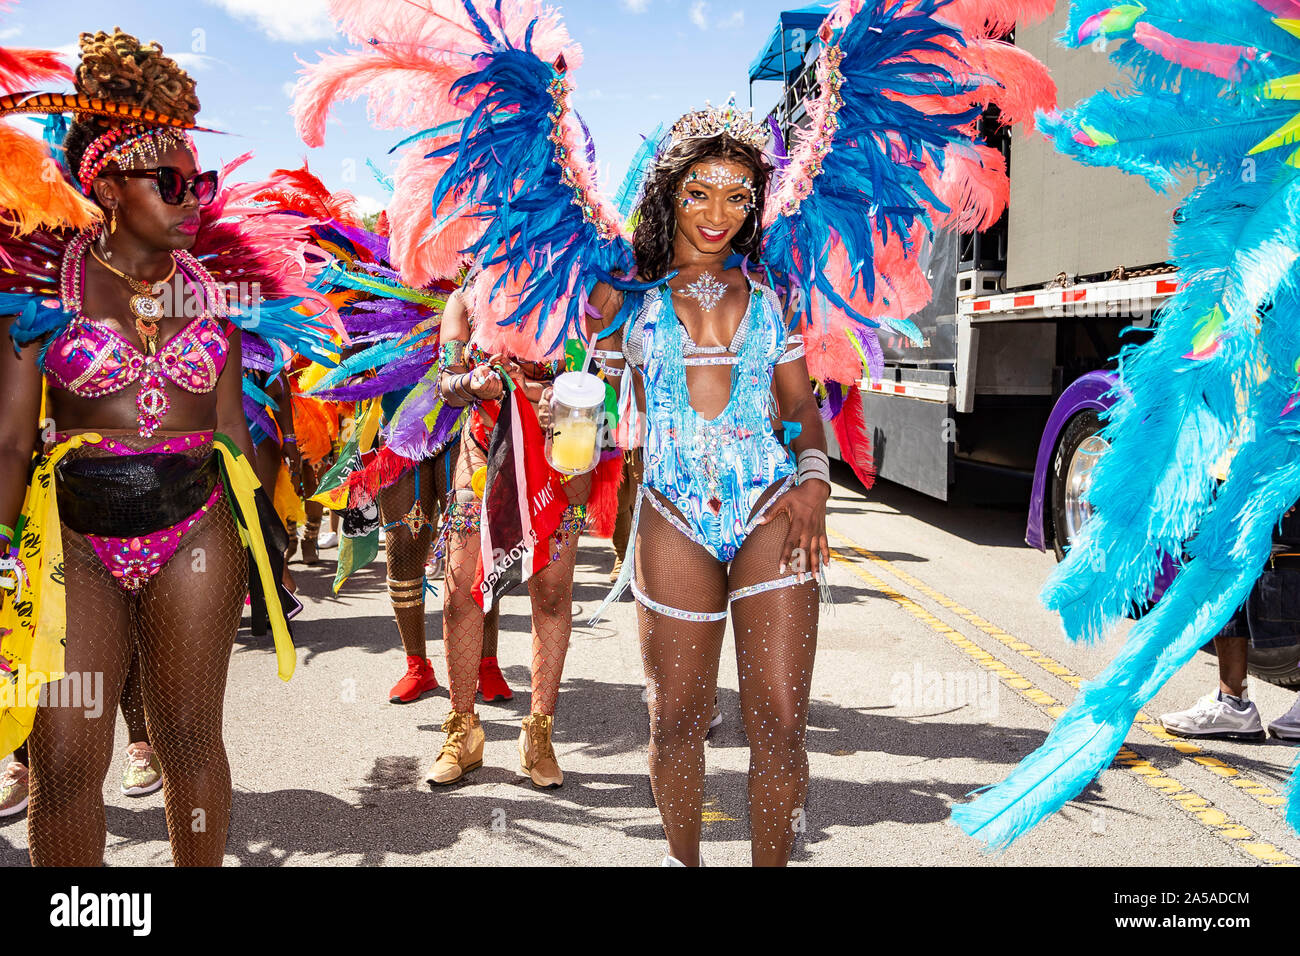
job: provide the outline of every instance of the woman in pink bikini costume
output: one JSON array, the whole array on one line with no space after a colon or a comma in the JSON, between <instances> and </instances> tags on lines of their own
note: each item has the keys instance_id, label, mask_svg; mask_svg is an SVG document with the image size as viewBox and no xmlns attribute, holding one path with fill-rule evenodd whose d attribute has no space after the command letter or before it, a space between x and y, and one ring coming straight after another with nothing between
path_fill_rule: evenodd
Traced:
<instances>
[{"instance_id":1,"label":"woman in pink bikini costume","mask_svg":"<svg viewBox=\"0 0 1300 956\"><path fill-rule=\"evenodd\" d=\"M30 718L29 846L34 865L100 865L105 845L103 783L110 764L117 702L134 652L138 656L148 731L163 771L167 826L176 865L221 865L228 827L232 783L221 731L228 663L247 588L246 536L259 568L266 560L247 463L253 453L241 400L240 329L228 318L223 291L191 252L200 228L200 211L219 191L216 172L200 172L189 136L198 107L193 81L156 46L117 32L82 35L76 97L47 94L51 113L71 110L76 118L64 138L64 161L73 181L99 211L94 224L78 232L37 231L3 244L0 253L34 284L0 297L0 508L0 544L10 579L42 575L37 566L53 566L63 609L52 613L66 629L61 666L35 678L37 650L23 659L7 637L0 660L11 675L30 664L26 680L48 680L65 673ZM93 710L52 693L79 676L83 686L102 675L101 706ZM35 454L33 487L52 484L58 516L39 529L28 486ZM9 744L25 730L20 708L0 709L0 739ZM285 622L276 614L282 677L293 666ZM38 650L52 614L46 599L33 626Z\"/></svg>"}]
</instances>

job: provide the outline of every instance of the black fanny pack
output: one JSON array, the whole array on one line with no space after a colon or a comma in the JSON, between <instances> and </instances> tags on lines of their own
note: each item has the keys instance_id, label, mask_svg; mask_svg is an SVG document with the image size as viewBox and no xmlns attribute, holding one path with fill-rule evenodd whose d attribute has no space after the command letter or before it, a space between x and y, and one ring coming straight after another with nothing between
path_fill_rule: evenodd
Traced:
<instances>
[{"instance_id":1,"label":"black fanny pack","mask_svg":"<svg viewBox=\"0 0 1300 956\"><path fill-rule=\"evenodd\" d=\"M170 453L144 453L137 455L79 458L60 462L56 469L56 489L60 520L79 534L126 538L148 534L179 523L199 510L208 500L219 479L219 466L215 453L203 459Z\"/></svg>"}]
</instances>

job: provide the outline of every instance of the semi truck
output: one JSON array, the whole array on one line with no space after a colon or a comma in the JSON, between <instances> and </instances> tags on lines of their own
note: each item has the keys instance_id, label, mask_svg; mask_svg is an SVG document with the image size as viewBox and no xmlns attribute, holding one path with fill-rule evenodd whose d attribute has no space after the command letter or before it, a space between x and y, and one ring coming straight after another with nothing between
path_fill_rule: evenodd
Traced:
<instances>
[{"instance_id":1,"label":"semi truck","mask_svg":"<svg viewBox=\"0 0 1300 956\"><path fill-rule=\"evenodd\" d=\"M925 338L921 346L886 334L880 338L886 359L884 375L859 382L879 477L947 502L964 482L991 475L998 480L978 484L1012 490L1027 507L1026 543L1061 558L1089 512L1085 497L1092 468L1108 447L1099 433L1115 380L1114 359L1122 345L1147 337L1161 306L1178 288L1176 270L1166 261L1172 217L1190 185L1163 195L1138 178L1110 169L1086 167L1057 153L1046 138L1036 133L997 131L993 116L985 116L985 138L1008 158L1011 203L1001 220L985 233L936 235L923 262L934 292L930 305L914 319ZM756 81L780 81L781 94L771 114L789 138L806 119L806 102L816 93L817 29L808 27L822 4L783 13L765 48L750 66L751 96ZM1058 86L1058 102L1065 108L1121 79L1110 59L1094 50L1068 50L1054 41L1065 27L1069 4L1059 2L1053 15L1041 23L1019 27L1010 38L1048 65ZM1251 669L1258 677L1300 687L1300 634L1291 639L1252 640Z\"/></svg>"}]
</instances>

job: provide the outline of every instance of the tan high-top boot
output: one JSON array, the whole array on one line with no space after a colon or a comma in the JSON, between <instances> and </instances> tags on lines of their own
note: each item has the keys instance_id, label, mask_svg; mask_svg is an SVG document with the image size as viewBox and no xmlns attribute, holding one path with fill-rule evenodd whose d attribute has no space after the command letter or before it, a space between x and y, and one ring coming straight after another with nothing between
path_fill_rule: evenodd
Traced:
<instances>
[{"instance_id":1,"label":"tan high-top boot","mask_svg":"<svg viewBox=\"0 0 1300 956\"><path fill-rule=\"evenodd\" d=\"M439 755L424 779L430 787L453 783L466 773L481 766L485 741L485 736L477 714L451 711L441 727L448 734Z\"/></svg>"},{"instance_id":2,"label":"tan high-top boot","mask_svg":"<svg viewBox=\"0 0 1300 956\"><path fill-rule=\"evenodd\" d=\"M556 760L551 741L553 717L549 715L534 714L523 720L519 743L521 773L530 777L534 786L540 788L554 788L563 784L563 774Z\"/></svg>"}]
</instances>

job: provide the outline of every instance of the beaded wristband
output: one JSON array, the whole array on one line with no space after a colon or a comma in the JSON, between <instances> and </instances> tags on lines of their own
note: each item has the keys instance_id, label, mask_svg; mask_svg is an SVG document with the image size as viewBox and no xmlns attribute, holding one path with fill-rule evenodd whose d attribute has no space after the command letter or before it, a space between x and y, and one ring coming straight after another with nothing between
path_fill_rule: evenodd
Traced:
<instances>
[{"instance_id":1,"label":"beaded wristband","mask_svg":"<svg viewBox=\"0 0 1300 956\"><path fill-rule=\"evenodd\" d=\"M6 541L11 541L14 539L15 533L14 529L6 524L0 523L0 537Z\"/></svg>"}]
</instances>

